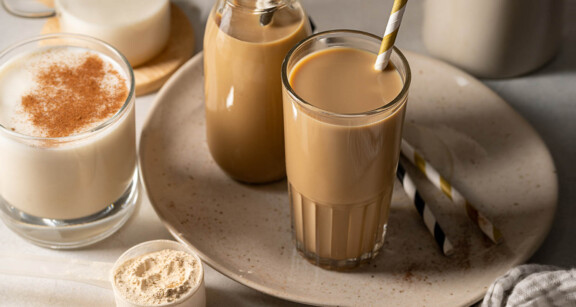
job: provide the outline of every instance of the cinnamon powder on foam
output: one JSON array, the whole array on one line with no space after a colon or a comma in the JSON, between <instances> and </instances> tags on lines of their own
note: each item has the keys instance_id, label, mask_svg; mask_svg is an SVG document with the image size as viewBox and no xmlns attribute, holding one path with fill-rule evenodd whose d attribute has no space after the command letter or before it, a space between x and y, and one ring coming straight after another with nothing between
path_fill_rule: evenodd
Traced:
<instances>
[{"instance_id":1,"label":"cinnamon powder on foam","mask_svg":"<svg viewBox=\"0 0 576 307\"><path fill-rule=\"evenodd\" d=\"M45 67L41 67L35 76L37 84L33 90L22 97L22 111L27 114L32 124L41 131L44 137L64 137L81 132L95 123L101 122L114 115L121 108L128 96L128 90L125 79L111 65L95 54L86 53L81 60L73 65L69 62L51 63Z\"/></svg>"}]
</instances>

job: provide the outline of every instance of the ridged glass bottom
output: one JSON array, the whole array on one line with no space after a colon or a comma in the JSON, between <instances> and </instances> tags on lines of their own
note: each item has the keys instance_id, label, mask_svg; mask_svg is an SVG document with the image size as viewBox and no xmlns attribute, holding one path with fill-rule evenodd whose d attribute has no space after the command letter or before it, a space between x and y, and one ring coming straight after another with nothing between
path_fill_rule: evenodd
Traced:
<instances>
[{"instance_id":1,"label":"ridged glass bottom","mask_svg":"<svg viewBox=\"0 0 576 307\"><path fill-rule=\"evenodd\" d=\"M13 231L19 235L37 245L55 249L69 249L83 247L101 241L115 232L124 224L133 213L138 200L140 187L139 183L138 170L136 170L131 183L121 197L107 207L103 210L92 215L82 218L65 220L41 218L24 213L8 203L4 198L0 197L0 215L7 226Z\"/></svg>"},{"instance_id":2,"label":"ridged glass bottom","mask_svg":"<svg viewBox=\"0 0 576 307\"><path fill-rule=\"evenodd\" d=\"M374 258L378 253L384 242L387 222L389 213L390 195L381 193L372 199L364 202L344 205L331 205L314 202L298 192L289 183L289 192L291 208L293 238L298 252L310 262L323 268L337 270L353 268Z\"/></svg>"}]
</instances>

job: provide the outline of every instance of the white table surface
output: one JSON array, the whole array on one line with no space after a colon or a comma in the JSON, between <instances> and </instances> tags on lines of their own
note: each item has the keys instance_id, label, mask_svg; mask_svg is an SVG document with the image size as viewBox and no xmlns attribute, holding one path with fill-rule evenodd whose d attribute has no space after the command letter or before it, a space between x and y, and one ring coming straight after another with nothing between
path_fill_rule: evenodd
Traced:
<instances>
[{"instance_id":1,"label":"white table surface","mask_svg":"<svg viewBox=\"0 0 576 307\"><path fill-rule=\"evenodd\" d=\"M556 164L559 181L559 198L557 216L547 239L529 262L572 267L576 267L576 246L573 237L576 232L576 165L573 161L576 157L576 21L576 0L564 0L562 47L556 57L542 69L523 77L500 80L483 80L487 86L493 89L533 125L547 143ZM0 223L0 252L17 255L28 254L113 262L122 252L134 245L147 240L172 238L155 213L148 199L144 196L135 214L120 231L101 242L86 248L69 251L56 251L38 247L23 240ZM0 306L113 306L113 295L111 291L75 282L28 277L0 275ZM307 11L313 18L318 30L345 28L364 30L382 36L393 0L367 0L359 1L337 0L301 0ZM294 306L299 305L263 294L244 286L206 266L207 306ZM18 41L39 34L45 20L16 18L0 8L0 50ZM397 41L398 47L426 54L421 38L422 0L413 0L408 5ZM194 26L196 37L196 51L201 50L204 25L213 0L176 0L176 4L184 11ZM156 97L155 93L136 98L137 127L139 132Z\"/></svg>"}]
</instances>

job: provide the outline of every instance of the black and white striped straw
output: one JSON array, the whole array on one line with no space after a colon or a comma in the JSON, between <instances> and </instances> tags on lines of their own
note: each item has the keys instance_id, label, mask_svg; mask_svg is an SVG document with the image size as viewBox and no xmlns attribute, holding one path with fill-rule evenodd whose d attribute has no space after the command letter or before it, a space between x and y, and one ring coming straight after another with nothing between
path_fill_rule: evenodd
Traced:
<instances>
[{"instance_id":1,"label":"black and white striped straw","mask_svg":"<svg viewBox=\"0 0 576 307\"><path fill-rule=\"evenodd\" d=\"M487 217L467 200L460 192L451 185L449 181L440 175L432 165L425 160L423 156L419 153L406 141L402 139L401 148L402 155L405 157L420 171L444 194L456 204L465 208L468 216L480 229L486 236L496 244L502 242L502 234Z\"/></svg>"},{"instance_id":2,"label":"black and white striped straw","mask_svg":"<svg viewBox=\"0 0 576 307\"><path fill-rule=\"evenodd\" d=\"M445 255L448 256L453 253L453 246L447 237L439 224L430 208L422 198L410 176L406 172L402 165L399 162L396 174L409 198L410 198L422 219L426 227L434 238L437 244Z\"/></svg>"}]
</instances>

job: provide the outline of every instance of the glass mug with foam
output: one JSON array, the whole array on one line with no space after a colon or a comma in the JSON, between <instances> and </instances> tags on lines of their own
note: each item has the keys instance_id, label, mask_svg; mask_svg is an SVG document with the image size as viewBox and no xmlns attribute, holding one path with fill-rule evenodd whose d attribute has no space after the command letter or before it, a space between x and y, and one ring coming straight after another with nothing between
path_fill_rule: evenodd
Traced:
<instances>
[{"instance_id":1,"label":"glass mug with foam","mask_svg":"<svg viewBox=\"0 0 576 307\"><path fill-rule=\"evenodd\" d=\"M54 34L32 38L16 44L0 53L0 215L8 227L23 237L39 245L54 248L75 248L96 242L110 235L122 226L133 212L139 193L135 138L134 89L134 77L130 64L118 51L106 43L86 36L67 34Z\"/></svg>"},{"instance_id":2,"label":"glass mug with foam","mask_svg":"<svg viewBox=\"0 0 576 307\"><path fill-rule=\"evenodd\" d=\"M373 68L382 38L363 32L344 30L338 30L316 34L301 42L288 53L282 68L286 158L293 236L298 252L311 262L327 269L344 269L354 267L375 257L384 242L396 169L399 157L402 130L411 76L408 63L400 51L395 48L391 56L390 65L383 71L377 71Z\"/></svg>"}]
</instances>

